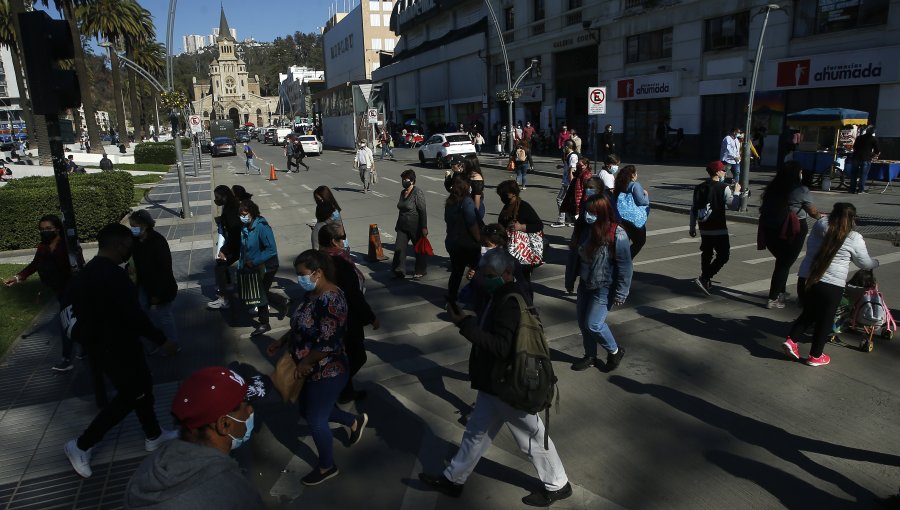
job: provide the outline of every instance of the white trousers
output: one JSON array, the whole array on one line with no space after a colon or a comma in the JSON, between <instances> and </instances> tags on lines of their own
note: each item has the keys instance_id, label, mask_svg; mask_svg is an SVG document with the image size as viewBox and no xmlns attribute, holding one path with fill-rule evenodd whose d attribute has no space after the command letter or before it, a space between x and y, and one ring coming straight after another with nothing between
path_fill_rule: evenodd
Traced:
<instances>
[{"instance_id":1,"label":"white trousers","mask_svg":"<svg viewBox=\"0 0 900 510\"><path fill-rule=\"evenodd\" d=\"M444 472L444 477L457 484L464 484L480 459L486 452L503 424L507 425L521 451L526 454L536 469L538 476L548 491L555 491L563 488L569 482L553 441L549 440L549 448L544 450L544 425L539 417L514 408L493 395L479 391L473 412L470 416L458 451Z\"/></svg>"}]
</instances>

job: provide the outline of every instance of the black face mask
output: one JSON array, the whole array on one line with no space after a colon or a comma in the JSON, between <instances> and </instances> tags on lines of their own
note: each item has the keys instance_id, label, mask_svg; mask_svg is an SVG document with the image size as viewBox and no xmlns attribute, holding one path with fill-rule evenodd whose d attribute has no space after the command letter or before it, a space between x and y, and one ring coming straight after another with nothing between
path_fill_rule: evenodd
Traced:
<instances>
[{"instance_id":1,"label":"black face mask","mask_svg":"<svg viewBox=\"0 0 900 510\"><path fill-rule=\"evenodd\" d=\"M501 196L500 198L501 202L505 205L508 205L511 201L510 197L507 195L505 196Z\"/></svg>"},{"instance_id":2,"label":"black face mask","mask_svg":"<svg viewBox=\"0 0 900 510\"><path fill-rule=\"evenodd\" d=\"M483 194L484 186L484 185L483 181L471 181L470 183L472 190L472 194L475 195L479 195Z\"/></svg>"},{"instance_id":3,"label":"black face mask","mask_svg":"<svg viewBox=\"0 0 900 510\"><path fill-rule=\"evenodd\" d=\"M57 231L40 231L41 243L46 244L50 244L57 236Z\"/></svg>"},{"instance_id":4,"label":"black face mask","mask_svg":"<svg viewBox=\"0 0 900 510\"><path fill-rule=\"evenodd\" d=\"M407 189L411 187L412 185L412 181L410 180L403 180L402 183L402 187L405 189Z\"/></svg>"}]
</instances>

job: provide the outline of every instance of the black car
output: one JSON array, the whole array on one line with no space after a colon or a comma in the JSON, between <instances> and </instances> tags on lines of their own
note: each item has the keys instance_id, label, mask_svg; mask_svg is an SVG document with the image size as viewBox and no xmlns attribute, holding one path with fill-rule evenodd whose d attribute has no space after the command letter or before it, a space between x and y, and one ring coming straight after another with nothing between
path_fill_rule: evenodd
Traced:
<instances>
[{"instance_id":1,"label":"black car","mask_svg":"<svg viewBox=\"0 0 900 510\"><path fill-rule=\"evenodd\" d=\"M235 138L238 143L243 143L250 142L251 138L250 134L248 130L235 130Z\"/></svg>"},{"instance_id":2,"label":"black car","mask_svg":"<svg viewBox=\"0 0 900 510\"><path fill-rule=\"evenodd\" d=\"M216 137L210 143L210 152L211 156L229 155L236 156L236 144L233 139L226 137Z\"/></svg>"}]
</instances>

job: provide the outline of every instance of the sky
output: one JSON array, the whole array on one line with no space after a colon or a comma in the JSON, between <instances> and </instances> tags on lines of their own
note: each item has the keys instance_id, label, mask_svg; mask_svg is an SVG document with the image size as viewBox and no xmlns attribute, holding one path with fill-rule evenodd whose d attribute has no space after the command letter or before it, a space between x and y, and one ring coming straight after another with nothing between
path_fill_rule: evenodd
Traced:
<instances>
[{"instance_id":1,"label":"sky","mask_svg":"<svg viewBox=\"0 0 900 510\"><path fill-rule=\"evenodd\" d=\"M340 12L358 5L358 0L221 0L230 27L236 29L240 41L250 36L259 41L271 41L275 38L299 31L305 33L318 31L328 20L330 11L337 5ZM220 12L220 2L215 0L182 0L177 2L173 36L174 54L183 51L182 36L191 34L208 35L212 33L212 28L219 26ZM152 13L160 42L165 42L169 0L138 0L141 5Z\"/></svg>"}]
</instances>

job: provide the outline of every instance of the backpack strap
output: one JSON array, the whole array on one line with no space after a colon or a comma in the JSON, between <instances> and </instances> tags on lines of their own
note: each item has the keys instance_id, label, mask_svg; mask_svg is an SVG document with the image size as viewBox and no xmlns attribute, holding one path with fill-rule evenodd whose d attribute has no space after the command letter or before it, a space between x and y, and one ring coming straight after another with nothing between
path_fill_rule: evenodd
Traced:
<instances>
[{"instance_id":1,"label":"backpack strap","mask_svg":"<svg viewBox=\"0 0 900 510\"><path fill-rule=\"evenodd\" d=\"M876 287L876 291L881 303L885 316L885 322L884 326L887 331L896 331L897 326L889 307L887 306L882 294Z\"/></svg>"}]
</instances>

